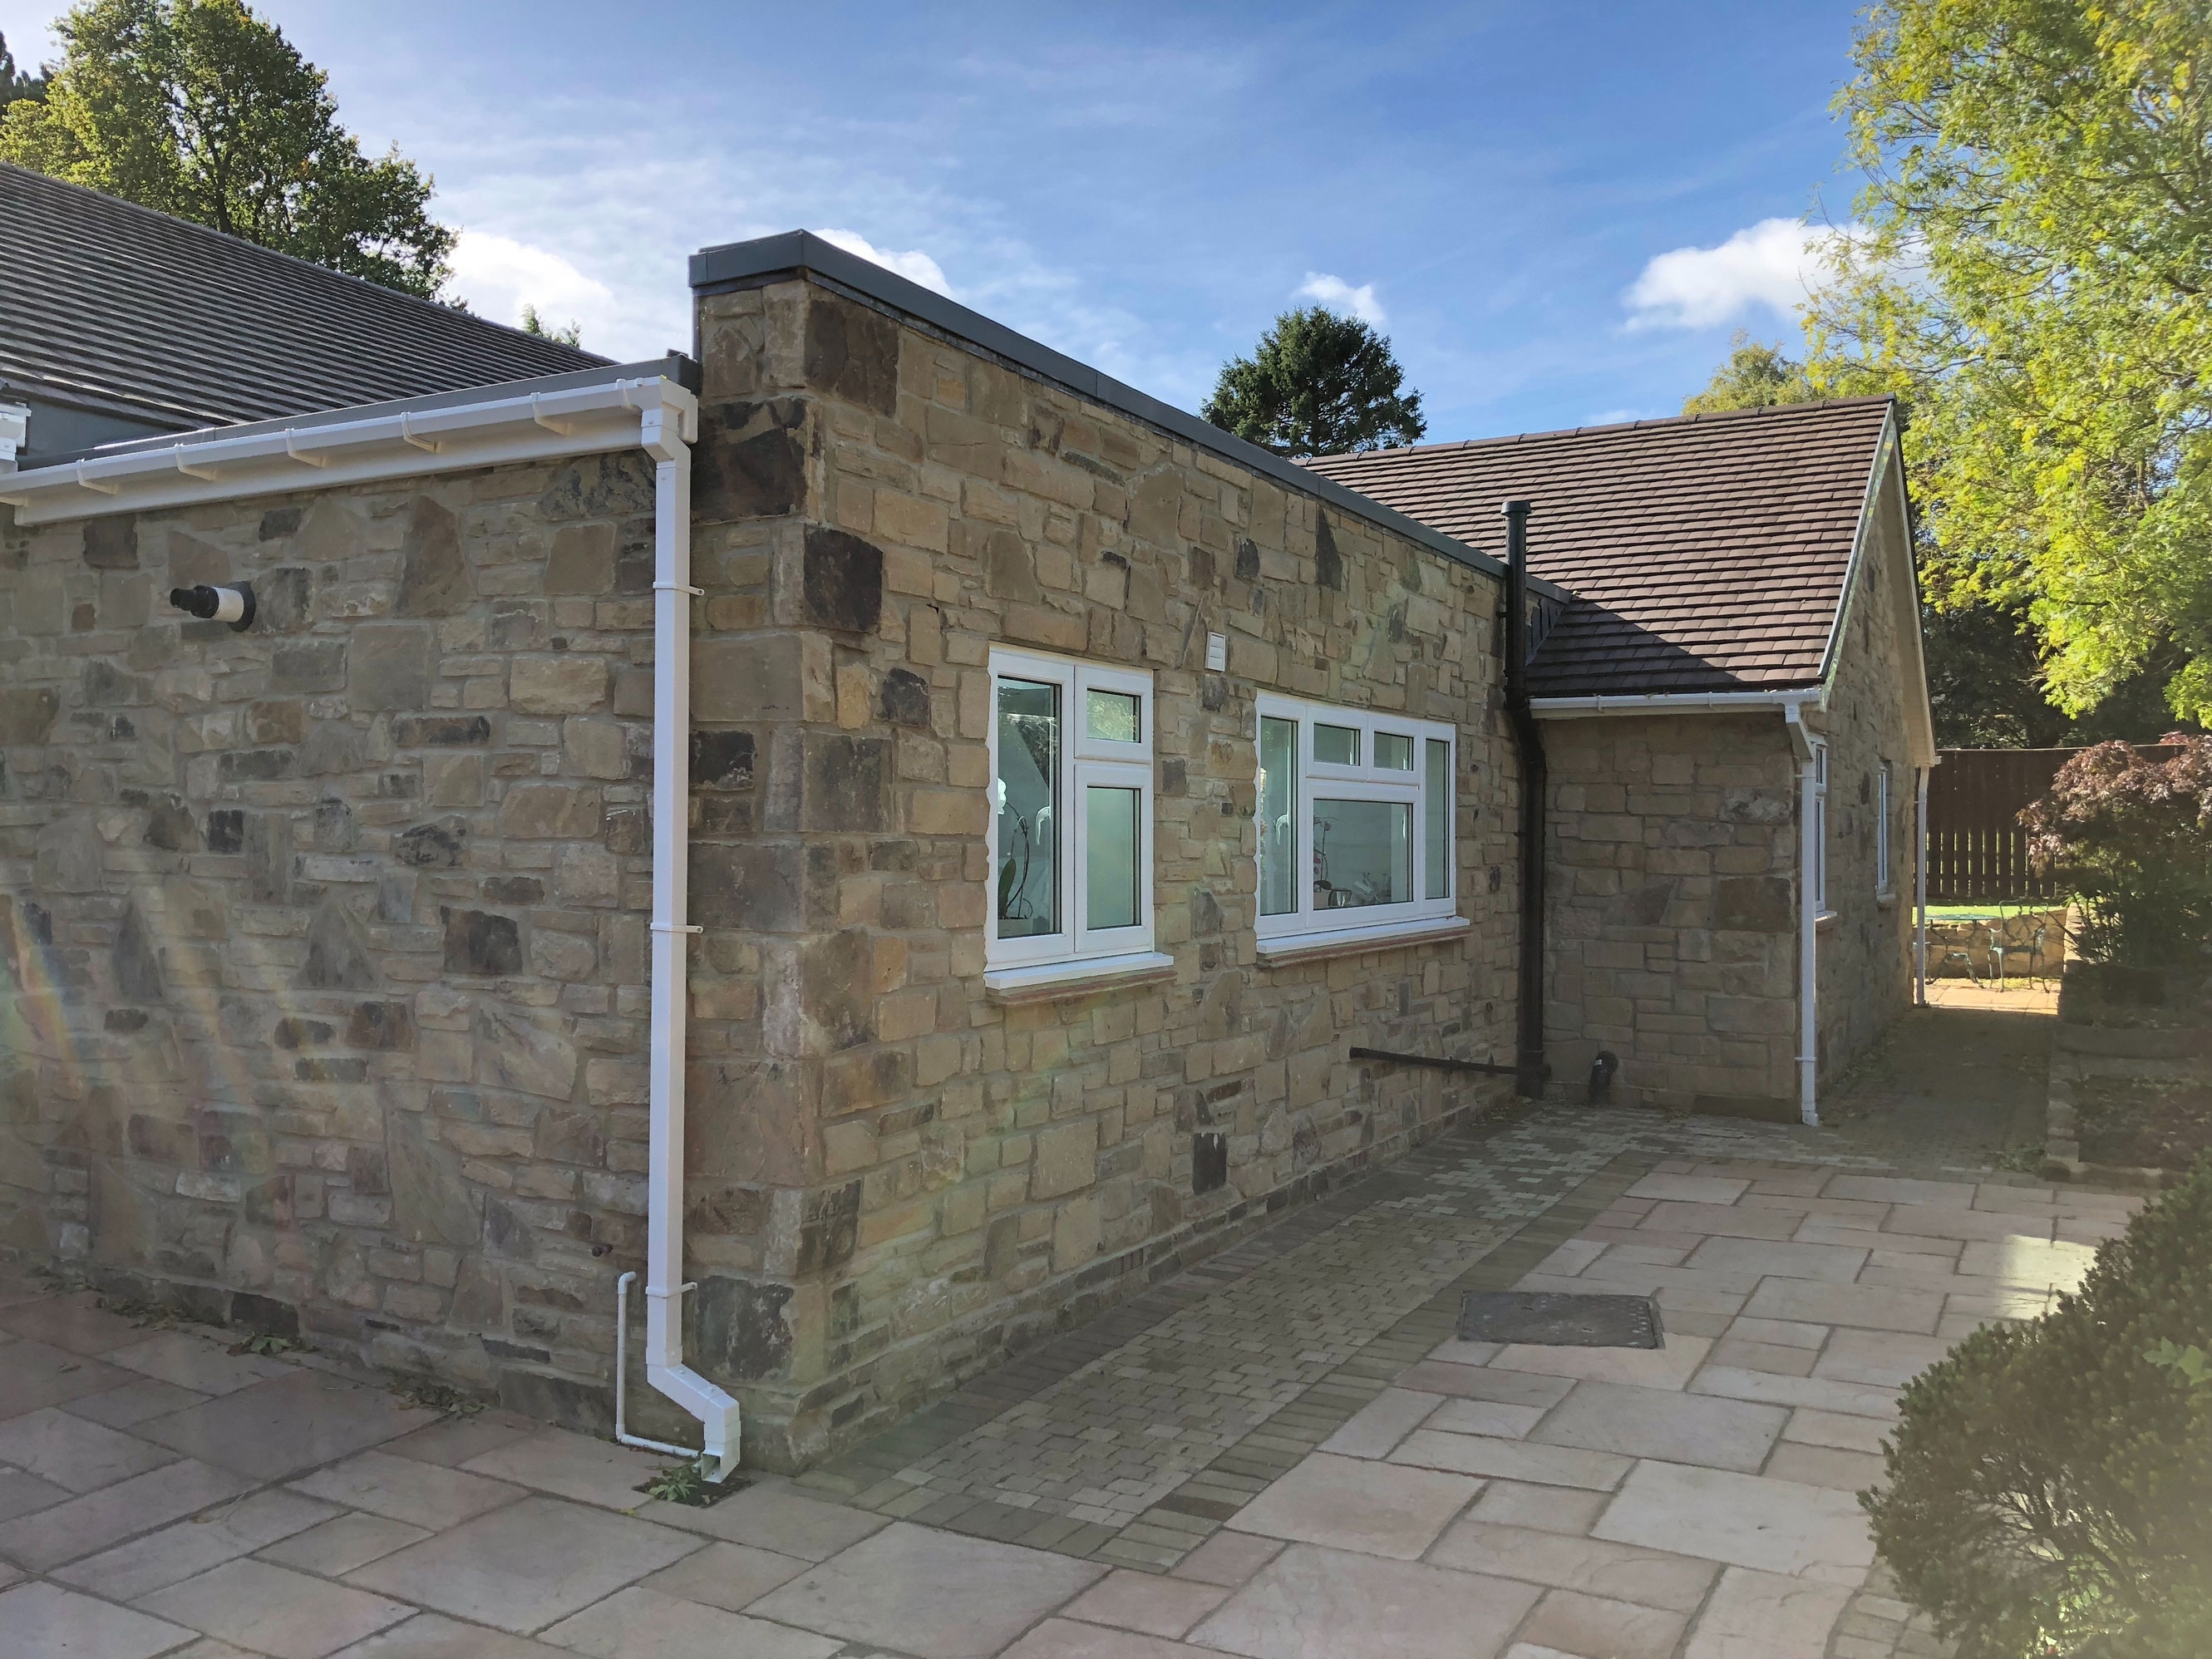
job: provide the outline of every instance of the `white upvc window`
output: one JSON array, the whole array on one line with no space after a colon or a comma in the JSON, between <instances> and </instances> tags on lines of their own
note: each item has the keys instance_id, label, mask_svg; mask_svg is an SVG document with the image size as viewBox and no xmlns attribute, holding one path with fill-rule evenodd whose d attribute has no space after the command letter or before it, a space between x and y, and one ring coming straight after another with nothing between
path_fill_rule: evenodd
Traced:
<instances>
[{"instance_id":1,"label":"white upvc window","mask_svg":"<svg viewBox=\"0 0 2212 1659\"><path fill-rule=\"evenodd\" d=\"M1814 762L1813 848L1811 875L1815 914L1825 915L1830 913L1828 876L1828 813L1829 750L1826 739L1812 739Z\"/></svg>"},{"instance_id":2,"label":"white upvc window","mask_svg":"<svg viewBox=\"0 0 2212 1659\"><path fill-rule=\"evenodd\" d=\"M1010 649L991 651L990 808L988 830L991 883L987 927L987 985L1004 992L1173 964L1154 952L1153 688L1151 674Z\"/></svg>"},{"instance_id":3,"label":"white upvc window","mask_svg":"<svg viewBox=\"0 0 2212 1659\"><path fill-rule=\"evenodd\" d=\"M1457 732L1448 725L1261 694L1257 700L1258 940L1263 959L1372 938L1379 942L1461 929L1453 879Z\"/></svg>"},{"instance_id":4,"label":"white upvc window","mask_svg":"<svg viewBox=\"0 0 2212 1659\"><path fill-rule=\"evenodd\" d=\"M1877 775L1876 863L1878 896L1887 896L1892 891L1892 766L1886 759L1880 763Z\"/></svg>"}]
</instances>

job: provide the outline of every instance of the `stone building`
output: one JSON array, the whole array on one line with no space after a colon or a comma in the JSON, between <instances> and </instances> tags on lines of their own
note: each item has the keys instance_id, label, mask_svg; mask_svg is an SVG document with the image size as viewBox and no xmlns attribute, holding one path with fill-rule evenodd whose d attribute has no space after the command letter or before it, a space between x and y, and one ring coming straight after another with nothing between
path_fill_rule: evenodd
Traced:
<instances>
[{"instance_id":1,"label":"stone building","mask_svg":"<svg viewBox=\"0 0 2212 1659\"><path fill-rule=\"evenodd\" d=\"M188 288L204 256L264 308L246 332L280 344L301 316L380 345L266 374L222 319L174 303L195 349L152 356L70 313L65 281L0 321L0 398L25 387L31 463L0 492L0 1247L55 1260L110 1288L280 1330L581 1425L610 1425L619 1283L644 1277L631 1431L714 1443L741 1405L747 1459L796 1467L1509 1094L1503 1077L1363 1059L1352 1048L1482 1062L1511 1057L1516 1005L1518 765L1502 714L1500 562L1466 538L1250 447L817 239L795 234L698 255L692 353L618 366L356 285L143 211L0 168L0 191L59 231L104 236L100 264ZM1729 720L1688 721L1710 754L1595 720L1583 799L1553 762L1559 846L1627 848L1631 812L1661 845L1574 861L1591 886L1559 893L1555 1041L1571 1065L1595 1032L1643 1076L1643 1000L1567 1014L1568 955L1632 927L1648 977L1742 976L1741 933L1690 919L1717 884L1765 920L1791 878L1788 760L1735 754ZM97 384L146 429L76 456L40 448L50 409ZM1675 799L1773 854L1757 871L1693 839L1721 878L1677 867L1666 823ZM1839 689L1825 718L1832 743L1899 706L1870 647L1851 714ZM1556 645L1582 625L1571 584L1531 583ZM1883 927L1866 927L1863 969L1823 966L1887 985ZM1611 805L1598 774L1650 774ZM1659 904L1620 872L1680 882Z\"/></svg>"},{"instance_id":2,"label":"stone building","mask_svg":"<svg viewBox=\"0 0 2212 1659\"><path fill-rule=\"evenodd\" d=\"M1479 546L1498 544L1496 501L1507 495L1531 499L1530 567L1574 593L1530 659L1531 688L1549 759L1547 1048L1560 1077L1580 1078L1601 1050L1617 1058L1616 1096L1667 1108L1790 1118L1816 1113L1819 1080L1839 1070L1911 1002L1916 973L1914 893L1927 772L1936 763L1898 414L1892 400L1877 397L1326 459L1315 470Z\"/></svg>"}]
</instances>

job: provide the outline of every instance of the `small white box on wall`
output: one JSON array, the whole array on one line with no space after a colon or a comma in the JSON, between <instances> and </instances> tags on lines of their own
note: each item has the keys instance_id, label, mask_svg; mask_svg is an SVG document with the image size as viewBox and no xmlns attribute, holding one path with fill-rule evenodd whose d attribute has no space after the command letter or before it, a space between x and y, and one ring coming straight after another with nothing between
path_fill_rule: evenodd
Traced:
<instances>
[{"instance_id":1,"label":"small white box on wall","mask_svg":"<svg viewBox=\"0 0 2212 1659\"><path fill-rule=\"evenodd\" d=\"M1226 637L1224 634L1210 632L1206 635L1206 666L1209 672L1224 672L1226 667Z\"/></svg>"}]
</instances>

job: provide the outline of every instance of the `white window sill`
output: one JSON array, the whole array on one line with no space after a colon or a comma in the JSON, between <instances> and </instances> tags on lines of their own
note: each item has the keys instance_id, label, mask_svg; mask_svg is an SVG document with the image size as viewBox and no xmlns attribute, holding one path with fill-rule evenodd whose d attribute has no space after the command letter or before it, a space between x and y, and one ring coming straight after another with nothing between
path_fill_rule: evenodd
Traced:
<instances>
[{"instance_id":1,"label":"white window sill","mask_svg":"<svg viewBox=\"0 0 2212 1659\"><path fill-rule=\"evenodd\" d=\"M1459 936L1471 931L1471 921L1455 915L1408 921L1396 921L1363 927L1334 929L1263 938L1258 941L1257 961L1262 967L1283 967L1343 956L1425 944Z\"/></svg>"},{"instance_id":2,"label":"white window sill","mask_svg":"<svg viewBox=\"0 0 2212 1659\"><path fill-rule=\"evenodd\" d=\"M1899 895L1894 890L1876 891L1876 902L1879 908L1885 910L1894 908L1899 901Z\"/></svg>"},{"instance_id":3,"label":"white window sill","mask_svg":"<svg viewBox=\"0 0 2212 1659\"><path fill-rule=\"evenodd\" d=\"M1819 912L1814 919L1816 931L1828 931L1837 923L1840 913L1832 908Z\"/></svg>"},{"instance_id":4,"label":"white window sill","mask_svg":"<svg viewBox=\"0 0 2212 1659\"><path fill-rule=\"evenodd\" d=\"M1111 957L1060 961L986 970L984 988L990 1001L1003 1006L1017 1006L1092 994L1171 979L1177 969L1174 957L1154 951Z\"/></svg>"}]
</instances>

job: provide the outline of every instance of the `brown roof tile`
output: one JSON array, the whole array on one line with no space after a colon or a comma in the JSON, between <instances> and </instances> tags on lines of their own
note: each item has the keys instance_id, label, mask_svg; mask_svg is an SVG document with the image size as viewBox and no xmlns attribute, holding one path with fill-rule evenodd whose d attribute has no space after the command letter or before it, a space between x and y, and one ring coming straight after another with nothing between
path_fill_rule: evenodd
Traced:
<instances>
[{"instance_id":1,"label":"brown roof tile","mask_svg":"<svg viewBox=\"0 0 2212 1659\"><path fill-rule=\"evenodd\" d=\"M1576 593L1531 664L1532 690L1540 696L1782 689L1818 681L1891 400L1875 397L1318 459L1310 469L1460 540L1503 557L1502 499L1530 500L1530 569Z\"/></svg>"}]
</instances>

